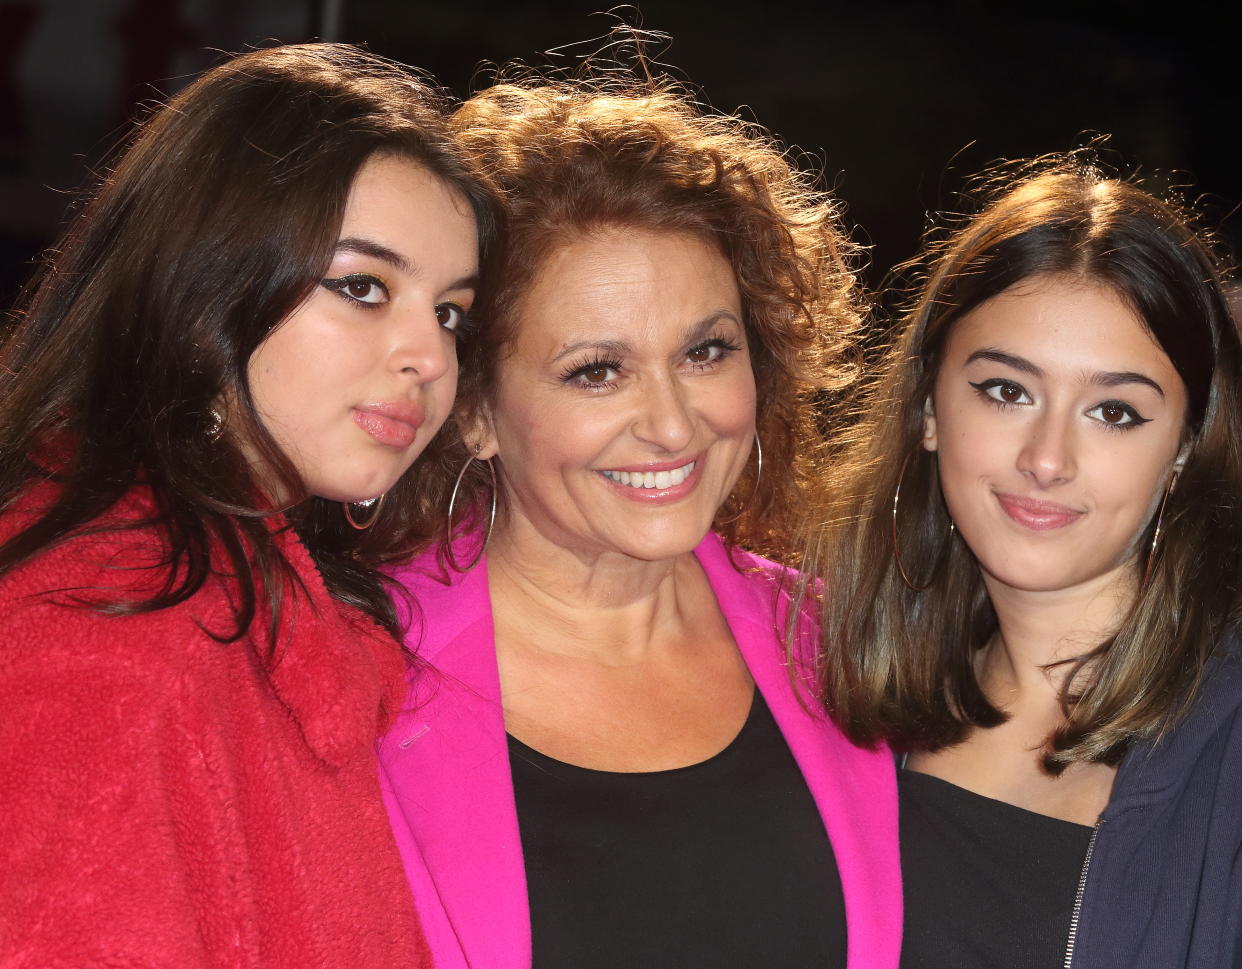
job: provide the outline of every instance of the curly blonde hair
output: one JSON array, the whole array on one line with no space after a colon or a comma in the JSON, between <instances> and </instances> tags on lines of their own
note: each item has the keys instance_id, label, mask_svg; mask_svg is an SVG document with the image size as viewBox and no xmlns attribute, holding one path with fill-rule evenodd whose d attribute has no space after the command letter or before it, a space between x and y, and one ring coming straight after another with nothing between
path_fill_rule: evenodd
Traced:
<instances>
[{"instance_id":1,"label":"curly blonde hair","mask_svg":"<svg viewBox=\"0 0 1242 969\"><path fill-rule=\"evenodd\" d=\"M524 296L546 258L563 244L598 229L620 227L693 234L720 248L737 276L757 387L757 426L765 468L757 483L752 460L717 516L716 526L727 542L784 560L792 559L796 520L815 477L812 465L819 453L816 404L856 376L848 351L863 316L853 265L858 250L841 228L841 207L817 187L815 177L795 167L768 132L739 118L708 112L668 81L624 81L612 74L601 79L552 79L537 76L495 85L471 97L450 120L459 143L502 198L507 240L492 265L473 331L462 343L457 427L470 427L494 389L497 364L512 345ZM475 464L461 481L457 508L486 499L490 481L485 469ZM459 463L443 468L442 490L431 500L444 500L467 454L462 450Z\"/></svg>"}]
</instances>

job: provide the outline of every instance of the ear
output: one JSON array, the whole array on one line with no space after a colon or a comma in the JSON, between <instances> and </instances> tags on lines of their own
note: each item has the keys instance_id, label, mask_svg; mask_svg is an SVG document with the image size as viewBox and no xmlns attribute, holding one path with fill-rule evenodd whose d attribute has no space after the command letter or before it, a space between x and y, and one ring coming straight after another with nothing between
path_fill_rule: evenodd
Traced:
<instances>
[{"instance_id":1,"label":"ear","mask_svg":"<svg viewBox=\"0 0 1242 969\"><path fill-rule=\"evenodd\" d=\"M935 452L938 448L938 440L936 422L931 396L930 395L924 400L923 411L923 433L921 442L924 449L930 452Z\"/></svg>"},{"instance_id":2,"label":"ear","mask_svg":"<svg viewBox=\"0 0 1242 969\"><path fill-rule=\"evenodd\" d=\"M461 430L464 443L473 456L480 460L486 460L496 455L499 450L490 411L484 406L472 419L461 421Z\"/></svg>"}]
</instances>

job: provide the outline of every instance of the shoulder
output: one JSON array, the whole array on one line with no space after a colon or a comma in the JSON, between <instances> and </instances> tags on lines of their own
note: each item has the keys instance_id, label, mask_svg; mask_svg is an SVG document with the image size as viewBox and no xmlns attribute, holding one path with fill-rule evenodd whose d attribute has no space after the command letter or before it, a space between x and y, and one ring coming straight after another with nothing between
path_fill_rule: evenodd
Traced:
<instances>
[{"instance_id":1,"label":"shoulder","mask_svg":"<svg viewBox=\"0 0 1242 969\"><path fill-rule=\"evenodd\" d=\"M798 571L740 548L726 545L718 535L710 533L694 551L723 609L761 613L779 618L783 622L789 618L788 611L794 601L799 599L800 575Z\"/></svg>"},{"instance_id":2,"label":"shoulder","mask_svg":"<svg viewBox=\"0 0 1242 969\"><path fill-rule=\"evenodd\" d=\"M167 560L168 540L163 530L151 522L154 508L146 494L136 490L91 524L0 577L0 623L6 634L0 641L0 652L7 665L27 661L55 668L55 657L63 655L69 665L88 666L93 659L119 660L126 655L142 653L150 674L177 661L178 647L191 643L215 643L207 631L228 628L232 602L220 579L210 576L198 594L178 606L152 611L127 611L107 607L118 602L140 601L165 588L169 578ZM54 497L55 489L40 485L0 516L0 540L15 535Z\"/></svg>"},{"instance_id":3,"label":"shoulder","mask_svg":"<svg viewBox=\"0 0 1242 969\"><path fill-rule=\"evenodd\" d=\"M486 640L490 650L490 595L487 576L487 558L484 554L470 571L460 572L445 563L437 546L432 546L408 562L390 569L389 576L400 585L405 594L397 596L398 610L406 630L405 640L408 649L431 661L446 647L462 640Z\"/></svg>"}]
</instances>

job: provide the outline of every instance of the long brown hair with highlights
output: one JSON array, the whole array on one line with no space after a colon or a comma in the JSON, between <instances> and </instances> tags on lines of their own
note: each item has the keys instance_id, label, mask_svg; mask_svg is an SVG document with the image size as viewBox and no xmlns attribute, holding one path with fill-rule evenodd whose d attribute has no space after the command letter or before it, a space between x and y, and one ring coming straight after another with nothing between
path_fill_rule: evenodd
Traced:
<instances>
[{"instance_id":1,"label":"long brown hair with highlights","mask_svg":"<svg viewBox=\"0 0 1242 969\"><path fill-rule=\"evenodd\" d=\"M1180 207L1100 172L1085 153L1039 160L994 176L981 211L932 246L923 264L924 280L880 371L865 393L856 423L840 432L841 452L809 531L806 570L823 581L821 684L828 710L852 739L868 745L884 739L903 749L936 749L962 740L969 729L997 725L1004 717L984 696L975 675L975 657L996 626L976 559L953 532L937 479L936 457L922 449L923 409L937 377L939 356L956 321L989 299L1032 277L1049 274L1073 275L1108 287L1131 307L1169 357L1188 390L1187 460L1165 509L1160 546L1136 601L1114 635L1074 660L1061 697L1066 720L1048 741L1044 765L1055 774L1074 761L1116 763L1132 741L1155 736L1175 722L1192 697L1205 664L1242 605L1242 395L1242 348L1224 301L1219 263ZM900 487L900 518L894 527L894 495ZM1149 547L1155 520L1148 524L1141 548ZM902 579L894 547L911 583Z\"/></svg>"},{"instance_id":2,"label":"long brown hair with highlights","mask_svg":"<svg viewBox=\"0 0 1242 969\"><path fill-rule=\"evenodd\" d=\"M262 425L247 383L247 363L265 337L307 297L328 268L354 175L377 152L413 160L444 181L474 210L484 241L491 236L490 197L462 159L445 128L445 104L435 89L409 70L346 45L274 47L240 56L206 73L142 126L36 279L0 352L0 509L11 507L31 485L53 471L60 484L55 501L0 547L0 576L93 523L139 483L149 491L157 510L152 521L166 537L163 589L142 601L103 604L115 611L155 610L185 601L214 570L226 569L238 579L234 639L250 627L260 593L267 596L274 629L288 568L272 539L274 509L264 501L239 441L254 449L277 480L276 493L292 496L285 514L303 538L331 593L396 631L394 610L372 565L392 543L403 544L431 529L402 498L418 490L417 466L398 483L372 530L361 534L346 525L339 505L309 496L292 465ZM229 422L222 436L213 425L212 402L229 397Z\"/></svg>"}]
</instances>

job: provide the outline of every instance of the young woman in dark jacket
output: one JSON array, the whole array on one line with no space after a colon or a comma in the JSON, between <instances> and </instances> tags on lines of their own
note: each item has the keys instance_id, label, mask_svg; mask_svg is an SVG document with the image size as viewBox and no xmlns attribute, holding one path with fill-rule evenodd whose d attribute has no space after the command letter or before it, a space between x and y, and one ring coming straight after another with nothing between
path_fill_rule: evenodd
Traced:
<instances>
[{"instance_id":1,"label":"young woman in dark jacket","mask_svg":"<svg viewBox=\"0 0 1242 969\"><path fill-rule=\"evenodd\" d=\"M0 351L0 798L6 819L0 841L0 963L7 967L410 967L430 964L380 799L373 743L405 701L405 670L393 608L373 567L391 543L419 536L419 479L409 470L451 409L456 378L455 334L473 297L487 200L448 139L436 93L407 71L345 46L315 45L252 52L212 70L151 118L70 229Z\"/></svg>"},{"instance_id":2,"label":"young woman in dark jacket","mask_svg":"<svg viewBox=\"0 0 1242 969\"><path fill-rule=\"evenodd\" d=\"M990 203L933 249L923 284L861 420L850 433L827 497L811 569L825 581L822 687L830 712L856 742L888 741L903 757L900 788L906 967L1223 966L1242 958L1242 832L1236 624L1242 599L1242 351L1224 300L1217 263L1178 209L1071 158L1032 163L1015 178L999 179Z\"/></svg>"}]
</instances>

